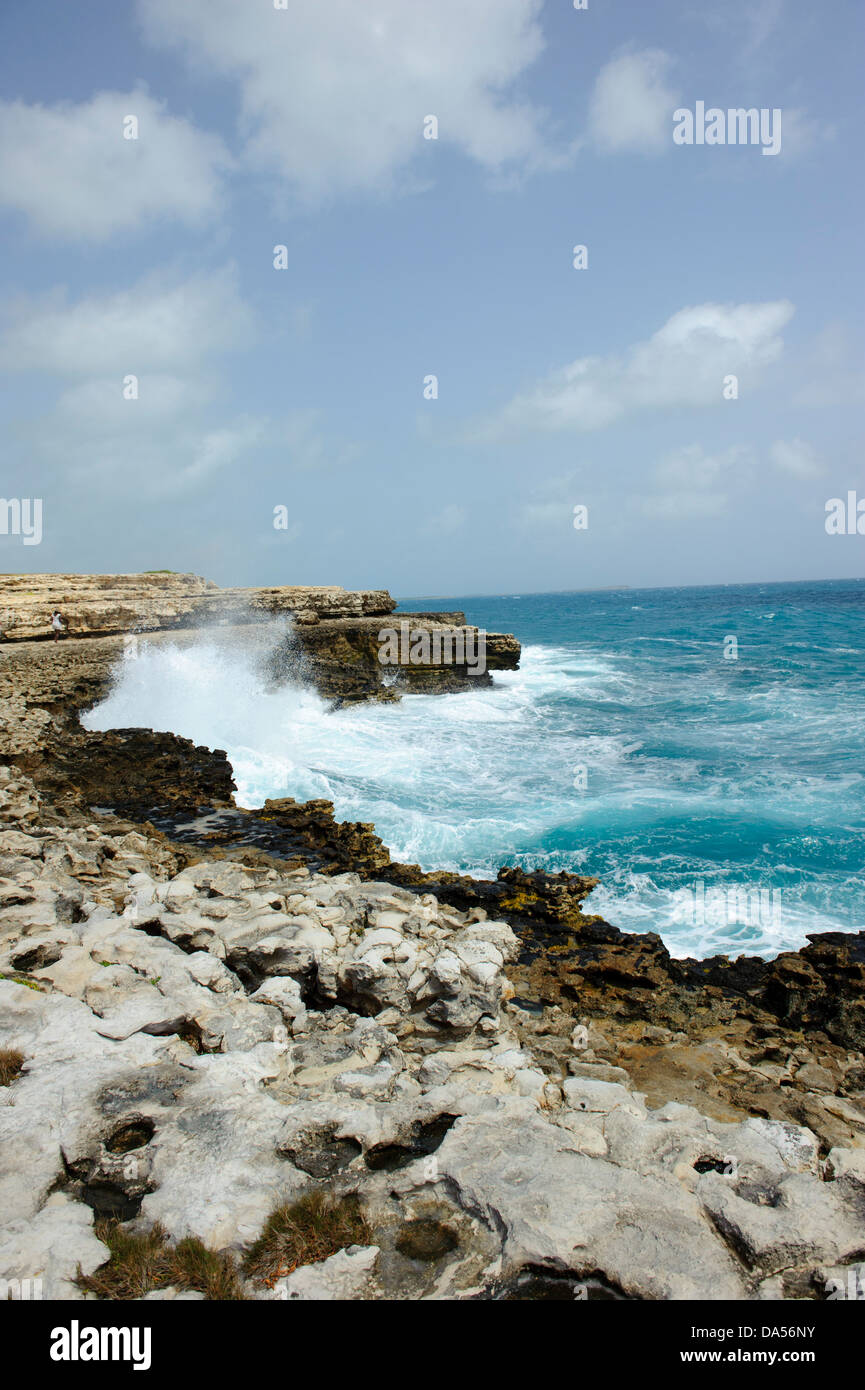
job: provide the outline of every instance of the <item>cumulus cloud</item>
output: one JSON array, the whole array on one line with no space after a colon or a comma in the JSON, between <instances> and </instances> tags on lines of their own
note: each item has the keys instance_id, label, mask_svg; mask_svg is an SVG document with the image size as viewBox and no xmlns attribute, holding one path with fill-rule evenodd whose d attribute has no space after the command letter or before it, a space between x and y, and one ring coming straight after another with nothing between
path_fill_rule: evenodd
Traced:
<instances>
[{"instance_id":1,"label":"cumulus cloud","mask_svg":"<svg viewBox=\"0 0 865 1390\"><path fill-rule=\"evenodd\" d=\"M814 478L820 476L825 471L813 447L798 437L788 441L778 440L771 445L770 458L775 467L791 476L802 479Z\"/></svg>"},{"instance_id":2,"label":"cumulus cloud","mask_svg":"<svg viewBox=\"0 0 865 1390\"><path fill-rule=\"evenodd\" d=\"M622 354L582 358L556 371L529 390L514 397L495 419L483 423L478 432L482 437L494 437L516 430L590 430L604 428L623 416L641 411L679 406L703 406L721 404L724 379L729 375L751 379L763 368L778 359L784 347L780 334L795 310L788 300L753 304L730 305L706 304L685 308L673 315L653 336Z\"/></svg>"},{"instance_id":3,"label":"cumulus cloud","mask_svg":"<svg viewBox=\"0 0 865 1390\"><path fill-rule=\"evenodd\" d=\"M412 159L435 147L423 140L424 117L436 116L440 138L493 172L555 163L545 144L542 113L518 96L517 83L545 47L538 19L543 0L436 0L435 5L393 0L295 0L284 10L270 4L244 5L232 0L138 0L145 33L152 42L182 51L197 72L229 79L238 85L246 158L258 171L279 177L290 191L312 201L344 192L388 189Z\"/></svg>"},{"instance_id":4,"label":"cumulus cloud","mask_svg":"<svg viewBox=\"0 0 865 1390\"><path fill-rule=\"evenodd\" d=\"M602 67L595 83L589 107L589 128L591 137L598 148L607 153L657 153L670 147L672 140L672 115L678 104L677 92L669 85L668 74L672 61L669 55L657 48L622 54Z\"/></svg>"},{"instance_id":5,"label":"cumulus cloud","mask_svg":"<svg viewBox=\"0 0 865 1390\"><path fill-rule=\"evenodd\" d=\"M730 493L739 489L751 476L753 461L750 449L737 446L716 454L706 454L701 445L693 444L667 455L653 470L654 492L636 499L638 508L648 517L664 520L693 519L718 515L726 511Z\"/></svg>"},{"instance_id":6,"label":"cumulus cloud","mask_svg":"<svg viewBox=\"0 0 865 1390\"><path fill-rule=\"evenodd\" d=\"M114 235L170 219L195 227L221 209L223 175L232 162L220 139L167 112L165 104L139 90L127 93L103 92L80 104L30 105L20 101L0 102L0 203L26 215L39 234L100 243ZM138 119L138 139L124 139L123 122L130 114Z\"/></svg>"},{"instance_id":7,"label":"cumulus cloud","mask_svg":"<svg viewBox=\"0 0 865 1390\"><path fill-rule=\"evenodd\" d=\"M703 492L694 491L670 493L642 499L641 508L646 516L659 520L686 520L719 515L726 511L728 503L727 494L722 492Z\"/></svg>"},{"instance_id":8,"label":"cumulus cloud","mask_svg":"<svg viewBox=\"0 0 865 1390\"><path fill-rule=\"evenodd\" d=\"M20 431L33 464L47 477L54 471L71 490L136 500L167 500L199 490L217 475L249 462L250 451L259 448L266 439L266 422L243 414L216 425L184 400L185 383L178 383L177 408L171 412L151 413L146 400L122 401L120 410L116 406L116 384L110 402L106 394L102 413L94 411L88 418L70 420L62 401L56 409Z\"/></svg>"},{"instance_id":9,"label":"cumulus cloud","mask_svg":"<svg viewBox=\"0 0 865 1390\"><path fill-rule=\"evenodd\" d=\"M81 487L148 499L168 498L202 489L218 475L248 464L265 449L290 467L317 467L342 455L329 449L311 411L288 411L279 419L232 413L222 402L220 358L254 339L253 319L238 290L232 266L179 281L151 275L121 292L90 296L71 303L57 295L18 302L10 312L0 339L0 364L60 377L64 384L52 409L20 430L33 465L55 471ZM136 378L132 395L123 390L130 377Z\"/></svg>"},{"instance_id":10,"label":"cumulus cloud","mask_svg":"<svg viewBox=\"0 0 865 1390\"><path fill-rule=\"evenodd\" d=\"M19 430L33 466L61 476L68 485L109 496L149 500L167 500L208 490L220 476L241 470L248 477L259 462L289 472L337 467L353 459L354 446L328 439L307 410L289 410L276 417L219 410L211 398L217 394L196 380L162 377L154 400L153 381L149 378L139 400L123 400L116 380L87 382L86 393L91 406L86 413L80 409L81 386L61 395L54 410Z\"/></svg>"},{"instance_id":11,"label":"cumulus cloud","mask_svg":"<svg viewBox=\"0 0 865 1390\"><path fill-rule=\"evenodd\" d=\"M69 304L64 297L55 293L37 300L23 299L9 306L0 340L0 365L10 369L32 369L76 376L95 376L101 373L152 372L197 367L202 358L250 342L253 330L251 314L240 296L233 267L201 273L181 282L168 280L164 275L149 276L123 291L86 297Z\"/></svg>"},{"instance_id":12,"label":"cumulus cloud","mask_svg":"<svg viewBox=\"0 0 865 1390\"><path fill-rule=\"evenodd\" d=\"M572 528L574 505L584 500L584 469L572 469L567 472L536 480L527 499L519 503L514 514L515 521L521 528L558 530Z\"/></svg>"},{"instance_id":13,"label":"cumulus cloud","mask_svg":"<svg viewBox=\"0 0 865 1390\"><path fill-rule=\"evenodd\" d=\"M810 114L807 110L799 108L783 108L781 121L782 139L782 151L789 158L809 155L822 146L833 141L837 135L837 127L832 121L825 121Z\"/></svg>"}]
</instances>

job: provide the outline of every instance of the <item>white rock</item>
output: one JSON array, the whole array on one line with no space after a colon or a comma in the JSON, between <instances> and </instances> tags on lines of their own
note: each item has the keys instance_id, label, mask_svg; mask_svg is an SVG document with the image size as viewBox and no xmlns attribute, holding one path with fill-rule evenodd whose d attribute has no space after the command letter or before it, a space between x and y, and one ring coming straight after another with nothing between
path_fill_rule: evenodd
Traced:
<instances>
[{"instance_id":1,"label":"white rock","mask_svg":"<svg viewBox=\"0 0 865 1390\"><path fill-rule=\"evenodd\" d=\"M379 1254L379 1246L360 1247L355 1246L338 1252L324 1261L300 1267L290 1275L275 1282L273 1296L281 1300L323 1301L359 1299L364 1297Z\"/></svg>"},{"instance_id":2,"label":"white rock","mask_svg":"<svg viewBox=\"0 0 865 1390\"><path fill-rule=\"evenodd\" d=\"M562 1084L565 1104L576 1110L583 1112L607 1114L620 1108L640 1117L645 1115L645 1106L640 1097L630 1092L619 1083L598 1081L584 1077L568 1077Z\"/></svg>"}]
</instances>

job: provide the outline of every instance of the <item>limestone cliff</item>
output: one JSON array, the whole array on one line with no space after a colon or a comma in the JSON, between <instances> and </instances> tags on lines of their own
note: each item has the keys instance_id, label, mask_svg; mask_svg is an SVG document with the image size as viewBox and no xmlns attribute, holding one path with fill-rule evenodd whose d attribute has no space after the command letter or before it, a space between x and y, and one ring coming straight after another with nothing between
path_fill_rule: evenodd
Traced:
<instances>
[{"instance_id":1,"label":"limestone cliff","mask_svg":"<svg viewBox=\"0 0 865 1390\"><path fill-rule=\"evenodd\" d=\"M397 604L386 591L348 591L338 586L287 586L260 588L222 588L195 574L155 573L120 575L83 575L49 574L0 576L0 626L8 642L50 638L50 616L55 609L61 610L70 637L87 637L203 626L213 622L253 622L273 613L287 613L302 623L328 619L389 614Z\"/></svg>"},{"instance_id":2,"label":"limestone cliff","mask_svg":"<svg viewBox=\"0 0 865 1390\"><path fill-rule=\"evenodd\" d=\"M474 679L466 667L406 666L383 688L377 633L399 622L386 592L327 589L220 590L195 576L8 577L2 587L11 638L0 651L0 1246L6 1276L43 1279L45 1298L82 1298L90 1275L106 1279L112 1221L128 1232L164 1229L172 1243L190 1235L243 1264L275 1205L294 1201L316 1183L361 1203L370 1242L265 1280L248 1271L237 1296L387 1299L551 1297L768 1300L826 1298L861 1270L865 1194L865 934L826 933L775 960L673 960L656 934L627 935L583 909L595 879L502 868L494 882L395 863L371 824L335 822L331 802L276 799L251 812L235 807L227 754L144 728L85 733L76 714L102 696L132 631L148 643L189 642L214 618L225 641L260 641L277 677L299 659L322 692L338 698L386 697L401 689L444 689ZM488 666L517 664L518 643L503 635L487 640ZM55 605L68 617L72 636L52 643L42 625ZM429 631L459 631L463 614L438 613L414 620ZM275 650L269 618L293 616Z\"/></svg>"},{"instance_id":3,"label":"limestone cliff","mask_svg":"<svg viewBox=\"0 0 865 1390\"><path fill-rule=\"evenodd\" d=\"M218 625L222 640L242 639L243 633L276 617L291 619L291 626L269 658L273 676L280 678L301 667L306 678L326 697L346 701L397 698L402 691L452 691L491 683L490 671L518 668L521 645L510 634L486 634L484 671L475 671L467 660L433 660L427 664L404 663L386 670L379 660L379 631L402 620L414 630L437 631L461 638L464 651L478 641L478 629L466 623L462 612L391 616L397 603L386 590L349 591L337 586L293 586L223 589L193 574L152 574L136 575L0 575L0 629L4 637L0 678L0 701L24 696L27 708L57 713L82 710L104 697L116 665L132 636L150 641L192 642L199 631ZM15 741L27 741L35 726L20 727L25 712L3 708L15 728ZM63 640L51 641L50 616L58 608L67 627Z\"/></svg>"}]
</instances>

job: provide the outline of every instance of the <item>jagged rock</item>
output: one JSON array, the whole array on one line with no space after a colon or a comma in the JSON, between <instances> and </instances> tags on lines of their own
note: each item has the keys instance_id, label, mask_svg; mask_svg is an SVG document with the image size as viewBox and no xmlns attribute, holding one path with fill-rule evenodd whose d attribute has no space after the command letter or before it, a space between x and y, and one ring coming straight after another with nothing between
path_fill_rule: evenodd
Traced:
<instances>
[{"instance_id":1,"label":"jagged rock","mask_svg":"<svg viewBox=\"0 0 865 1390\"><path fill-rule=\"evenodd\" d=\"M289 1275L276 1281L273 1287L273 1297L281 1300L324 1301L364 1298L380 1252L377 1246L362 1247L358 1246L341 1251L318 1264L299 1268Z\"/></svg>"},{"instance_id":2,"label":"jagged rock","mask_svg":"<svg viewBox=\"0 0 865 1390\"><path fill-rule=\"evenodd\" d=\"M379 660L379 633L397 603L385 590L347 591L337 586L283 586L225 590L195 575L145 574L109 576L63 575L0 576L0 633L4 646L0 685L0 751L21 753L56 742L38 712L74 714L93 705L108 692L112 671L134 644L187 643L202 631L218 624L221 642L248 644L258 631L265 639L261 649L262 669L275 680L295 675L299 668L326 698L341 700L396 699L401 690L451 691L491 684L490 671L517 669L521 646L509 633L486 635L484 670L442 656L429 662L385 668ZM477 641L477 628L467 627L463 613L399 615L419 631L449 630ZM66 636L51 642L50 615L58 606L66 623ZM23 712L14 702L23 695Z\"/></svg>"},{"instance_id":3,"label":"jagged rock","mask_svg":"<svg viewBox=\"0 0 865 1390\"><path fill-rule=\"evenodd\" d=\"M90 807L109 806L145 820L155 814L194 813L199 806L216 807L231 805L235 784L225 751L203 748L177 735L137 729L121 729L97 733L65 732L43 756L37 776L44 792L57 798L70 797Z\"/></svg>"},{"instance_id":4,"label":"jagged rock","mask_svg":"<svg viewBox=\"0 0 865 1390\"><path fill-rule=\"evenodd\" d=\"M747 1285L737 1264L706 1228L698 1202L673 1179L642 1176L579 1152L568 1133L539 1119L528 1102L510 1102L501 1117L483 1116L459 1120L437 1152L438 1170L463 1208L481 1216L504 1233L503 1274L514 1273L527 1264L589 1275L599 1270L627 1296L645 1298L700 1298L710 1289L712 1298L739 1299L747 1296ZM502 1147L501 1134L505 1125L509 1141Z\"/></svg>"},{"instance_id":5,"label":"jagged rock","mask_svg":"<svg viewBox=\"0 0 865 1390\"><path fill-rule=\"evenodd\" d=\"M20 1050L24 1065L0 1094L0 1251L20 1278L46 1271L51 1289L76 1298L75 1269L93 1270L106 1255L92 1228L94 1214L113 1215L136 1231L162 1221L173 1241L194 1234L215 1248L240 1251L257 1237L272 1209L322 1183L359 1195L381 1256L346 1255L288 1277L289 1296L394 1298L490 1295L527 1266L551 1269L573 1280L596 1276L619 1296L649 1298L778 1298L854 1258L865 1237L865 1188L856 1137L862 1058L817 1035L781 1048L763 1023L775 1017L751 1000L765 1037L700 1043L640 1018L644 1005L617 1010L628 990L611 963L622 950L671 1014L670 998L720 997L730 1028L739 1026L729 997L665 960L655 941L626 942L604 925L561 953L584 978L578 1004L601 1002L590 980L604 978L610 996L603 1024L574 1022L574 1000L533 1014L511 1002L519 933L484 907L517 897L525 941L548 929L561 941L592 881L507 874L483 891L458 882L446 904L422 881L409 887L354 873L322 874L265 857L254 863L186 857L155 833L45 802L27 777L0 766L0 972L17 978L0 980L0 1046ZM694 1105L656 1103L648 1055L688 1058L701 1085L708 1065L795 1103L819 1106L819 1125L837 1125L840 1139L823 1165L816 1134L789 1119L707 1115ZM812 968L856 999L856 954L817 939ZM426 1262L401 1254L407 1227L448 1231ZM827 1075L845 1094L805 1089ZM759 997L766 969L748 972ZM249 1283L251 1297L272 1297L268 1288Z\"/></svg>"},{"instance_id":6,"label":"jagged rock","mask_svg":"<svg viewBox=\"0 0 865 1390\"><path fill-rule=\"evenodd\" d=\"M57 1192L48 1197L40 1210L26 1219L7 1219L0 1231L0 1265L4 1280L41 1281L40 1296L47 1300L67 1300L81 1296L74 1280L78 1272L90 1274L108 1259L108 1249L93 1233L93 1213L88 1207L69 1198L65 1193Z\"/></svg>"},{"instance_id":7,"label":"jagged rock","mask_svg":"<svg viewBox=\"0 0 865 1390\"><path fill-rule=\"evenodd\" d=\"M786 1174L774 1185L742 1184L737 1192L716 1173L703 1174L697 1185L697 1194L725 1239L749 1267L765 1277L801 1264L825 1264L851 1258L861 1252L865 1217L865 1201L850 1188L845 1191L843 1183L819 1184L805 1174Z\"/></svg>"},{"instance_id":8,"label":"jagged rock","mask_svg":"<svg viewBox=\"0 0 865 1390\"><path fill-rule=\"evenodd\" d=\"M220 622L253 622L259 614L298 613L315 619L389 614L397 604L386 591L349 592L337 586L290 586L245 589L235 588L223 589L195 574L158 573L117 575L34 574L0 576L0 625L7 641L19 642L36 637L50 637L50 616L57 607L62 611L70 636L102 636L113 633L143 632Z\"/></svg>"}]
</instances>

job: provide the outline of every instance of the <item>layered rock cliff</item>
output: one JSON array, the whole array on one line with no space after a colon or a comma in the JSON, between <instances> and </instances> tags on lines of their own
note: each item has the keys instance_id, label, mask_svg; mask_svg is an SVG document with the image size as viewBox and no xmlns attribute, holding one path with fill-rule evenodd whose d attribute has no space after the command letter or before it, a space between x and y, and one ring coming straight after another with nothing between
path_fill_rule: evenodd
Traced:
<instances>
[{"instance_id":1,"label":"layered rock cliff","mask_svg":"<svg viewBox=\"0 0 865 1390\"><path fill-rule=\"evenodd\" d=\"M392 615L397 603L385 590L348 591L337 586L296 586L222 589L194 575L148 574L109 576L41 575L0 577L0 629L4 636L0 666L0 700L26 694L27 706L57 714L64 708L82 710L105 696L115 665L131 644L194 641L200 631L218 628L221 641L243 640L248 631L283 617L287 625L268 658L275 679L298 671L327 698L349 701L396 698L404 691L454 691L491 683L491 671L517 669L521 646L510 634L485 634L482 666L471 656L478 651L479 629L465 623L464 613ZM448 634L451 639L450 659L436 659L436 645L431 643L431 660L382 664L380 632L397 630L406 623L410 632ZM49 618L58 609L67 627L64 638L53 641ZM51 642L50 656L42 647Z\"/></svg>"},{"instance_id":2,"label":"layered rock cliff","mask_svg":"<svg viewBox=\"0 0 865 1390\"><path fill-rule=\"evenodd\" d=\"M321 619L388 615L397 605L386 591L348 591L338 586L293 586L222 589L212 582L190 573L155 572L123 575L82 575L48 574L0 576L0 627L9 641L50 639L50 617L55 608L61 611L71 637L87 637L203 626L216 622L254 622L268 614L285 613L304 623L315 623Z\"/></svg>"}]
</instances>

